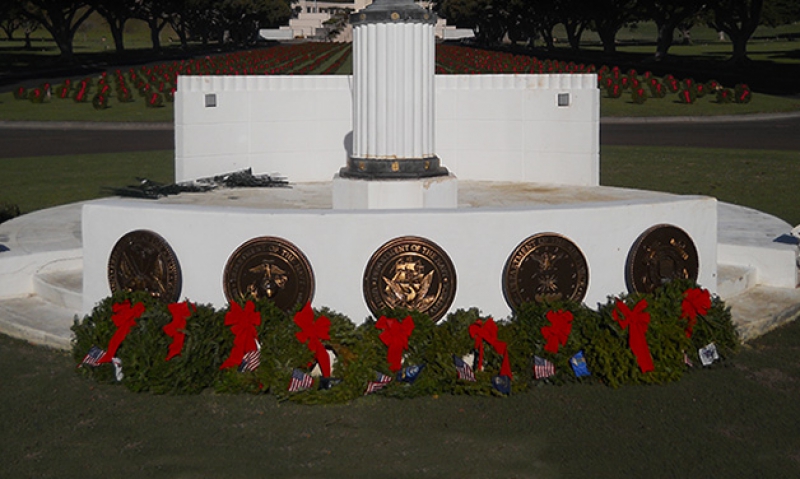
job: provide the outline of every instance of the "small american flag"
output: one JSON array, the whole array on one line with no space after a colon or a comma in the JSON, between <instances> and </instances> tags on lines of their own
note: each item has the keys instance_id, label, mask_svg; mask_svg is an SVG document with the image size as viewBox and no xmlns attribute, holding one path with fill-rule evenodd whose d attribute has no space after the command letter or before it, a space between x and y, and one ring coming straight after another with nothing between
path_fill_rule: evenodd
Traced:
<instances>
[{"instance_id":1,"label":"small american flag","mask_svg":"<svg viewBox=\"0 0 800 479\"><path fill-rule=\"evenodd\" d=\"M538 356L534 356L534 363L533 370L535 379L543 379L555 375L555 368L553 363L546 359Z\"/></svg>"},{"instance_id":2,"label":"small american flag","mask_svg":"<svg viewBox=\"0 0 800 479\"><path fill-rule=\"evenodd\" d=\"M241 363L238 369L239 372L243 372L254 371L260 366L260 349L255 349L245 354Z\"/></svg>"},{"instance_id":3,"label":"small american flag","mask_svg":"<svg viewBox=\"0 0 800 479\"><path fill-rule=\"evenodd\" d=\"M287 391L292 392L296 392L304 390L311 388L313 382L313 378L309 375L303 372L298 369L294 369L292 375L291 381Z\"/></svg>"},{"instance_id":4,"label":"small american flag","mask_svg":"<svg viewBox=\"0 0 800 479\"><path fill-rule=\"evenodd\" d=\"M456 369L457 369L458 377L460 379L472 382L476 381L473 370L463 359L458 357L454 355L453 357Z\"/></svg>"},{"instance_id":5,"label":"small american flag","mask_svg":"<svg viewBox=\"0 0 800 479\"><path fill-rule=\"evenodd\" d=\"M365 394L366 395L373 393L380 390L392 381L392 377L381 373L376 371L376 381L372 381L368 382L367 388Z\"/></svg>"},{"instance_id":6,"label":"small american flag","mask_svg":"<svg viewBox=\"0 0 800 479\"><path fill-rule=\"evenodd\" d=\"M97 366L99 361L107 352L96 346L92 346L85 357L83 359L81 363L78 367L80 367L85 364L91 366Z\"/></svg>"}]
</instances>

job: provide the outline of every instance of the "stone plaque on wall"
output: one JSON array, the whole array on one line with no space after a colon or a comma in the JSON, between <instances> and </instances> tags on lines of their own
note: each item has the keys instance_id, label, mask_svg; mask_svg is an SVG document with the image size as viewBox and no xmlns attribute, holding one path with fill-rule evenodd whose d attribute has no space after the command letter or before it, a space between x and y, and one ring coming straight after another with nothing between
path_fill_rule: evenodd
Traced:
<instances>
[{"instance_id":1,"label":"stone plaque on wall","mask_svg":"<svg viewBox=\"0 0 800 479\"><path fill-rule=\"evenodd\" d=\"M302 251L289 241L275 237L259 237L246 242L236 249L229 258L224 270L223 281L225 296L230 301L250 298L255 300L266 298L273 302L281 309L287 311L312 300L315 286L314 275L311 265Z\"/></svg>"},{"instance_id":2,"label":"stone plaque on wall","mask_svg":"<svg viewBox=\"0 0 800 479\"><path fill-rule=\"evenodd\" d=\"M528 302L541 302L547 300L565 300L582 301L586 294L588 283L588 265L582 252L572 241L560 235L549 233L533 235L520 243L508 258L503 273L503 290L507 302L512 309L516 309L522 304Z\"/></svg>"},{"instance_id":3,"label":"stone plaque on wall","mask_svg":"<svg viewBox=\"0 0 800 479\"><path fill-rule=\"evenodd\" d=\"M108 261L107 274L110 288L112 292L123 291L145 291L155 298L171 304L180 298L182 282L181 270L176 255L166 240L156 233L145 230L137 230L128 233L118 240L113 248Z\"/></svg>"},{"instance_id":4,"label":"stone plaque on wall","mask_svg":"<svg viewBox=\"0 0 800 479\"><path fill-rule=\"evenodd\" d=\"M456 288L456 273L450 258L438 245L424 238L408 236L394 239L386 243L373 254L368 263L364 274L363 285L364 296L370 310L374 315L385 308L401 308L418 311L427 314L436 322L443 317L454 300Z\"/></svg>"},{"instance_id":5,"label":"stone plaque on wall","mask_svg":"<svg viewBox=\"0 0 800 479\"><path fill-rule=\"evenodd\" d=\"M660 286L674 279L688 279L694 281L698 279L699 261L697 250L692 239L685 231L675 226L663 224L654 226L642 233L631 248L626 262L626 282L630 292L648 293L653 291Z\"/></svg>"}]
</instances>

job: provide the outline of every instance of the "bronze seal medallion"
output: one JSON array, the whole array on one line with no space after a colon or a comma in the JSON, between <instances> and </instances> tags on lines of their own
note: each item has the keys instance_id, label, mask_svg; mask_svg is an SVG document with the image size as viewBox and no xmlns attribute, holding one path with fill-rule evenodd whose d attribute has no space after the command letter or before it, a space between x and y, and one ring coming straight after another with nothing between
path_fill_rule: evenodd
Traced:
<instances>
[{"instance_id":1,"label":"bronze seal medallion","mask_svg":"<svg viewBox=\"0 0 800 479\"><path fill-rule=\"evenodd\" d=\"M182 284L181 270L175 253L166 241L159 235L151 231L143 230L137 230L128 233L118 240L113 248L108 262L107 273L110 288L112 292L123 291L144 291L156 298L168 304L179 300Z\"/></svg>"},{"instance_id":2,"label":"bronze seal medallion","mask_svg":"<svg viewBox=\"0 0 800 479\"><path fill-rule=\"evenodd\" d=\"M529 237L517 246L506 262L503 273L503 290L507 302L512 309L516 309L522 304L528 302L541 302L547 300L572 300L580 302L585 296L588 284L588 265L582 252L573 242L561 235L544 233Z\"/></svg>"},{"instance_id":3,"label":"bronze seal medallion","mask_svg":"<svg viewBox=\"0 0 800 479\"><path fill-rule=\"evenodd\" d=\"M256 299L267 298L284 311L289 311L299 304L303 305L312 300L315 286L313 271L309 262L303 253L293 244L283 239L275 237L260 237L248 241L237 248L229 258L224 270L223 285L226 298L230 301L248 298Z\"/></svg>"},{"instance_id":4,"label":"bronze seal medallion","mask_svg":"<svg viewBox=\"0 0 800 479\"><path fill-rule=\"evenodd\" d=\"M675 226L662 224L654 226L645 231L636 241L629 252L626 265L626 280L629 292L648 293L668 282L675 279L682 279L697 280L699 263L697 250L690 236L683 230Z\"/></svg>"},{"instance_id":5,"label":"bronze seal medallion","mask_svg":"<svg viewBox=\"0 0 800 479\"><path fill-rule=\"evenodd\" d=\"M456 272L448 255L436 244L424 238L409 236L394 239L386 243L373 254L366 267L363 280L363 289L366 302L371 312L376 315L382 310L388 308L401 308L418 311L426 314L436 321L442 318L454 300L456 288Z\"/></svg>"}]
</instances>

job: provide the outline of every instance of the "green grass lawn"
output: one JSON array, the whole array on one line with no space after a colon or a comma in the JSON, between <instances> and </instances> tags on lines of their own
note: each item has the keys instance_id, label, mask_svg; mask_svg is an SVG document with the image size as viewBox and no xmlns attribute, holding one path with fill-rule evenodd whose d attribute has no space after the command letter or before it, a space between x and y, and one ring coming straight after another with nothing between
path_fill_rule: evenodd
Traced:
<instances>
[{"instance_id":1,"label":"green grass lawn","mask_svg":"<svg viewBox=\"0 0 800 479\"><path fill-rule=\"evenodd\" d=\"M109 187L120 187L136 183L136 177L143 177L163 183L172 183L174 180L173 151L157 151L155 152L135 152L111 154L77 155L7 159L0 159L0 166L5 173L0 176L0 204L9 203L18 205L23 213L68 203L93 199L109 195L102 188Z\"/></svg>"},{"instance_id":2,"label":"green grass lawn","mask_svg":"<svg viewBox=\"0 0 800 479\"><path fill-rule=\"evenodd\" d=\"M691 195L697 194L713 196L723 201L757 209L779 217L793 225L800 223L800 199L796 185L800 184L800 152L787 151L703 149L656 147L603 146L601 153L601 185L644 189Z\"/></svg>"},{"instance_id":3,"label":"green grass lawn","mask_svg":"<svg viewBox=\"0 0 800 479\"><path fill-rule=\"evenodd\" d=\"M98 384L77 375L70 356L0 336L0 421L4 425L0 434L0 477L105 477L192 478L219 477L346 478L495 477L548 479L585 477L598 478L794 478L800 466L800 401L800 363L796 360L800 335L800 323L792 323L753 342L727 364L689 374L673 385L612 388L599 385L542 386L504 399L450 395L401 400L372 396L339 406L307 406L279 402L272 396L202 394L194 396L156 396L132 393L125 388Z\"/></svg>"},{"instance_id":4,"label":"green grass lawn","mask_svg":"<svg viewBox=\"0 0 800 479\"><path fill-rule=\"evenodd\" d=\"M784 151L696 149L686 148L603 146L601 154L601 181L603 185L646 189L684 194L697 194L714 196L723 201L755 208L777 216L792 224L800 224L800 199L796 193L800 178L800 152ZM4 171L13 173L0 176L0 203L16 203L23 212L104 196L103 187L119 187L135 183L137 176L165 183L173 182L173 151L112 154L78 155L32 158L0 159Z\"/></svg>"},{"instance_id":5,"label":"green grass lawn","mask_svg":"<svg viewBox=\"0 0 800 479\"><path fill-rule=\"evenodd\" d=\"M11 92L0 94L0 120L13 121L78 121L101 122L172 122L174 115L173 103L165 103L163 107L155 108L150 108L145 105L145 99L134 93L134 101L129 103L121 103L113 96L109 101L109 108L101 110L95 109L90 101L83 103L77 103L70 99L61 99L53 98L41 104L36 104L26 100L16 100Z\"/></svg>"}]
</instances>

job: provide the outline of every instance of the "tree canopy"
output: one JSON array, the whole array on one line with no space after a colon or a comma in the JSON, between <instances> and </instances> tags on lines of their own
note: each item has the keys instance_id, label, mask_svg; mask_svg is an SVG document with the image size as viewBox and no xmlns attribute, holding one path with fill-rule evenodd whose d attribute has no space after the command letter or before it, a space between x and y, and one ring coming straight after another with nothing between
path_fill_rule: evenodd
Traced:
<instances>
[{"instance_id":1,"label":"tree canopy","mask_svg":"<svg viewBox=\"0 0 800 479\"><path fill-rule=\"evenodd\" d=\"M124 51L125 23L135 18L145 21L151 30L151 38L154 51L161 48L159 35L165 26L170 25L178 35L184 47L190 39L206 42L213 40L248 45L255 42L259 29L277 26L288 21L291 15L291 3L295 0L0 0L0 26L10 35L26 21L42 26L48 30L60 51L63 59L70 61L73 55L73 42L75 34L85 20L95 12L102 16L108 24L118 52Z\"/></svg>"}]
</instances>

